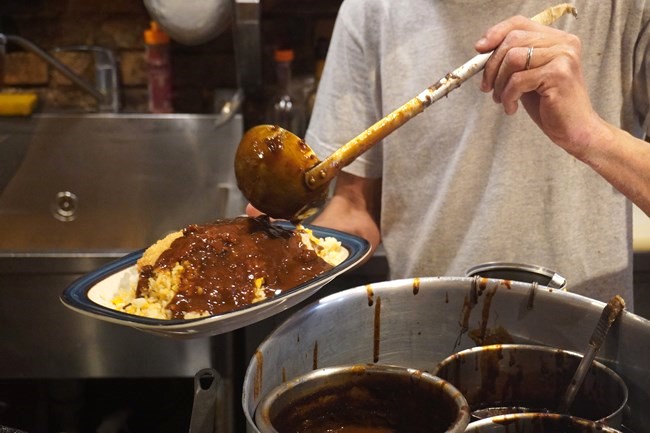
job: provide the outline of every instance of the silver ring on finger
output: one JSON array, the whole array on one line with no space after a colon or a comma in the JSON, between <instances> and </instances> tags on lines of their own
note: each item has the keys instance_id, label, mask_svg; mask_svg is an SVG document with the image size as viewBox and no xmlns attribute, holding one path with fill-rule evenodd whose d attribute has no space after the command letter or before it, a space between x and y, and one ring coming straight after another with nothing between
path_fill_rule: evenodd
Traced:
<instances>
[{"instance_id":1,"label":"silver ring on finger","mask_svg":"<svg viewBox=\"0 0 650 433\"><path fill-rule=\"evenodd\" d=\"M525 70L529 70L530 69L531 61L534 49L534 47L529 47L527 53L525 65Z\"/></svg>"}]
</instances>

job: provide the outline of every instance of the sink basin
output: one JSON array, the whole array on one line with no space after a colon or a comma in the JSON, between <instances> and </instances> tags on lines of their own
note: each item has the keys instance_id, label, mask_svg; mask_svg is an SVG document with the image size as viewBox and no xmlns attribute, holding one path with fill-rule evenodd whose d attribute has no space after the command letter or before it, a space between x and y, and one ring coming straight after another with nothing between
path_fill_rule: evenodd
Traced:
<instances>
[{"instance_id":1,"label":"sink basin","mask_svg":"<svg viewBox=\"0 0 650 433\"><path fill-rule=\"evenodd\" d=\"M0 118L0 252L115 250L130 250L146 246L166 233L190 223L208 222L220 217L230 217L243 213L245 202L235 184L233 168L234 154L242 134L243 124L241 116L237 115L224 124L218 124L216 115L167 114L163 115L135 114L42 114L24 118Z\"/></svg>"}]
</instances>

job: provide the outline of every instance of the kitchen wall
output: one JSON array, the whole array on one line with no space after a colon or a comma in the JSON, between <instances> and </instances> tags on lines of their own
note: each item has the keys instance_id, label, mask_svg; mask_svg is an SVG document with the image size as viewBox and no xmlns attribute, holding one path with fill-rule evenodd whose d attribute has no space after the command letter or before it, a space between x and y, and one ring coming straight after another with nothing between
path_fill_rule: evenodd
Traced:
<instances>
[{"instance_id":1,"label":"kitchen wall","mask_svg":"<svg viewBox=\"0 0 650 433\"><path fill-rule=\"evenodd\" d=\"M20 35L48 51L59 46L84 44L97 45L113 49L119 62L123 104L125 112L145 112L147 107L146 74L144 58L143 31L148 27L150 18L142 0L1 0L0 5L0 32ZM263 50L263 69L264 85L259 94L249 98L257 106L262 104L274 81L271 54L274 47L280 45L295 48L294 72L298 78L311 76L313 72L315 40L319 37L329 35L341 0L261 0L261 23ZM237 84L232 31L228 29L213 40L194 46L187 46L171 41L174 107L176 112L193 113L208 113L213 111L215 90L221 88L235 88ZM92 98L76 88L71 82L57 72L53 72L41 59L10 44L4 64L4 91L36 91L39 95L42 109L48 110L86 108L91 110L95 103ZM56 57L90 81L94 79L92 56L86 53L55 53ZM256 107L248 107L254 119Z\"/></svg>"}]
</instances>

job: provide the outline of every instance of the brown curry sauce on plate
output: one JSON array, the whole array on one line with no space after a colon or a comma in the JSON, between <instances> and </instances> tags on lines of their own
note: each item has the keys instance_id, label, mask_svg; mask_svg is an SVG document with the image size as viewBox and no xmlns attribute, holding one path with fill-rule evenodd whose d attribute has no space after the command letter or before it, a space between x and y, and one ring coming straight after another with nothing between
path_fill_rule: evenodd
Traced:
<instances>
[{"instance_id":1,"label":"brown curry sauce on plate","mask_svg":"<svg viewBox=\"0 0 650 433\"><path fill-rule=\"evenodd\" d=\"M183 312L196 311L207 312L212 315L232 311L251 304L255 299L255 280L263 278L264 291L267 298L298 286L331 269L332 265L323 260L315 251L307 248L298 232L273 225L267 216L255 217L241 217L200 225L190 225L183 229L183 236L175 239L169 248L160 254L154 266L147 265L140 270L136 295L140 296L148 292L149 278L154 276L157 270L171 269L179 263L185 267L178 291L167 307L172 313L172 318L183 318Z\"/></svg>"}]
</instances>

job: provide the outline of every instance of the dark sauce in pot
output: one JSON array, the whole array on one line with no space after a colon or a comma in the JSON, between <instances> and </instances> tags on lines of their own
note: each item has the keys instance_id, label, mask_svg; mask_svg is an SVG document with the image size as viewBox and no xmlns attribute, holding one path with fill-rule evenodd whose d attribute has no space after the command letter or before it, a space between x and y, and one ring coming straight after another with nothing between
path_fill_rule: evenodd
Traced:
<instances>
[{"instance_id":1,"label":"dark sauce in pot","mask_svg":"<svg viewBox=\"0 0 650 433\"><path fill-rule=\"evenodd\" d=\"M391 376L361 375L349 378L345 383L333 385L325 383L321 389L287 402L283 402L286 406L271 415L271 423L277 432L282 433L442 433L448 430L457 418L458 412L452 399L444 393L443 387L434 385L410 376Z\"/></svg>"},{"instance_id":2,"label":"dark sauce in pot","mask_svg":"<svg viewBox=\"0 0 650 433\"><path fill-rule=\"evenodd\" d=\"M298 233L272 225L266 216L256 218L242 217L201 225L190 225L183 230L183 235L174 241L168 249L161 254L153 267L145 266L140 273L137 291L138 297L147 291L150 277L154 276L157 269L173 269L178 262L185 268L177 293L168 306L173 318L183 318L183 312L200 311L216 314L234 310L252 303L255 298L255 280L263 277L266 297L270 297L297 286L332 268L312 250L307 249Z\"/></svg>"}]
</instances>

